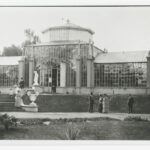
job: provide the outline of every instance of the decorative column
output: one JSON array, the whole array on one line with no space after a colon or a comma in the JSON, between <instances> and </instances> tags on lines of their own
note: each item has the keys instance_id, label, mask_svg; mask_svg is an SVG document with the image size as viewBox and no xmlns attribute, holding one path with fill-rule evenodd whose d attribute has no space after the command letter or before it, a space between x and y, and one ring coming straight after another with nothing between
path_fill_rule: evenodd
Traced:
<instances>
[{"instance_id":1,"label":"decorative column","mask_svg":"<svg viewBox=\"0 0 150 150\"><path fill-rule=\"evenodd\" d=\"M90 88L94 87L94 64L93 49L93 44L90 39L89 44L89 54L87 60L87 87Z\"/></svg>"},{"instance_id":2,"label":"decorative column","mask_svg":"<svg viewBox=\"0 0 150 150\"><path fill-rule=\"evenodd\" d=\"M60 87L66 87L66 63L62 62L61 61L60 68Z\"/></svg>"},{"instance_id":3,"label":"decorative column","mask_svg":"<svg viewBox=\"0 0 150 150\"><path fill-rule=\"evenodd\" d=\"M76 61L76 87L81 87L81 62L80 58L77 58Z\"/></svg>"},{"instance_id":4,"label":"decorative column","mask_svg":"<svg viewBox=\"0 0 150 150\"><path fill-rule=\"evenodd\" d=\"M23 78L24 80L25 74L25 61L23 57L20 61L19 59L19 73L18 78L20 82L21 78Z\"/></svg>"},{"instance_id":5,"label":"decorative column","mask_svg":"<svg viewBox=\"0 0 150 150\"><path fill-rule=\"evenodd\" d=\"M94 59L92 58L88 58L87 61L87 87L91 88L94 87Z\"/></svg>"},{"instance_id":6,"label":"decorative column","mask_svg":"<svg viewBox=\"0 0 150 150\"><path fill-rule=\"evenodd\" d=\"M150 88L150 51L147 58L147 87Z\"/></svg>"},{"instance_id":7,"label":"decorative column","mask_svg":"<svg viewBox=\"0 0 150 150\"><path fill-rule=\"evenodd\" d=\"M81 87L81 65L80 52L80 41L79 41L77 53L79 54L77 54L76 63L76 86L77 88Z\"/></svg>"},{"instance_id":8,"label":"decorative column","mask_svg":"<svg viewBox=\"0 0 150 150\"><path fill-rule=\"evenodd\" d=\"M90 58L93 57L93 46L94 42L90 40L89 41L89 48L88 55Z\"/></svg>"},{"instance_id":9,"label":"decorative column","mask_svg":"<svg viewBox=\"0 0 150 150\"><path fill-rule=\"evenodd\" d=\"M34 73L34 61L31 57L31 59L29 59L29 87L32 87L33 83Z\"/></svg>"}]
</instances>

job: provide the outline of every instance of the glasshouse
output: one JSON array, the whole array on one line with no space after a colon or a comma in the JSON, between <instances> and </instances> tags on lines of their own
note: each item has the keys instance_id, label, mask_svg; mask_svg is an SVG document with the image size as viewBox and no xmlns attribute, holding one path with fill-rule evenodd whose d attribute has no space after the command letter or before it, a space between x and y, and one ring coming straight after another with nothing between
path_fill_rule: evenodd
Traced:
<instances>
[{"instance_id":1,"label":"glasshouse","mask_svg":"<svg viewBox=\"0 0 150 150\"><path fill-rule=\"evenodd\" d=\"M144 93L150 86L150 61L149 50L145 51L121 52L110 52L103 50L99 48L94 45L93 36L95 32L90 29L81 27L77 25L73 24L68 20L64 25L51 27L43 31L43 39L42 43L38 44L29 45L25 47L23 53L22 57L16 57L12 60L16 60L14 63L8 64L10 61L4 64L2 63L5 61L0 61L0 86L7 87L13 86L13 85L18 83L22 77L25 81L25 87L32 87L34 82L35 72L37 75L38 81L37 85L43 92L60 93L71 93L86 94L91 91L96 92L100 91L105 92L121 89L130 89L129 93L133 92L134 89L138 92L144 90Z\"/></svg>"}]
</instances>

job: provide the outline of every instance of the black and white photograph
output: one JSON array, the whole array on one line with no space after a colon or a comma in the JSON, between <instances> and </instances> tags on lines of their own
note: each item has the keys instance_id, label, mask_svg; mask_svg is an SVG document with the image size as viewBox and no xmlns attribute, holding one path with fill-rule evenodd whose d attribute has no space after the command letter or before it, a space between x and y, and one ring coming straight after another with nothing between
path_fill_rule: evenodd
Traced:
<instances>
[{"instance_id":1,"label":"black and white photograph","mask_svg":"<svg viewBox=\"0 0 150 150\"><path fill-rule=\"evenodd\" d=\"M89 141L138 141L150 141L150 6L138 6L100 5L56 6L46 5L48 6L0 6L0 141L24 141L28 140L61 141Z\"/></svg>"}]
</instances>

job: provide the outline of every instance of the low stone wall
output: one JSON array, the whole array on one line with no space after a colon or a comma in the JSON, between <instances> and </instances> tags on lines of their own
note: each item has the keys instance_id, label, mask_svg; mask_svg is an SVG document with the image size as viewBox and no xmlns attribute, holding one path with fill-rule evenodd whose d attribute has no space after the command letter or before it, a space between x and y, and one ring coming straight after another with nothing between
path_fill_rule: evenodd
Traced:
<instances>
[{"instance_id":1,"label":"low stone wall","mask_svg":"<svg viewBox=\"0 0 150 150\"><path fill-rule=\"evenodd\" d=\"M87 112L88 110L88 96L71 95L39 95L36 102L39 107L39 112Z\"/></svg>"},{"instance_id":2,"label":"low stone wall","mask_svg":"<svg viewBox=\"0 0 150 150\"><path fill-rule=\"evenodd\" d=\"M91 92L93 92L95 94L99 94L99 93L103 94L107 94L112 95L119 94L123 95L128 94L140 95L143 94L150 95L150 89L148 88L106 88L102 87L96 88L89 88L83 87L79 88L69 87L64 88L58 87L57 88L56 92L62 94L67 93L71 94L84 95L84 94L86 95L90 93Z\"/></svg>"},{"instance_id":3,"label":"low stone wall","mask_svg":"<svg viewBox=\"0 0 150 150\"><path fill-rule=\"evenodd\" d=\"M87 95L91 92L93 92L95 94L99 94L99 93L103 94L107 93L106 94L112 95L119 94L123 95L128 94L140 95L142 94L146 95L150 95L150 88L105 88L101 87L97 88L90 88L84 87L78 88L72 87L60 88L62 87L57 87L56 89L56 93L60 94L64 94L69 93L67 94L82 95ZM43 87L40 86L36 87L40 93L42 92L51 93L51 88L49 87ZM10 92L10 88L13 88L11 87L0 87L0 89L1 93L8 94Z\"/></svg>"},{"instance_id":4,"label":"low stone wall","mask_svg":"<svg viewBox=\"0 0 150 150\"><path fill-rule=\"evenodd\" d=\"M39 95L36 102L38 104L39 108L39 112L88 112L89 104L89 102L88 95ZM109 95L111 100L110 101L110 112L128 112L128 108L127 101L128 95ZM137 113L150 113L150 95L133 95L135 100L134 108L134 112ZM98 96L95 96L95 98L94 111L97 112L98 110ZM29 100L28 99L24 100L28 103L25 104L29 104Z\"/></svg>"},{"instance_id":5,"label":"low stone wall","mask_svg":"<svg viewBox=\"0 0 150 150\"><path fill-rule=\"evenodd\" d=\"M134 105L133 109L134 113L148 113L149 115L150 111L150 95L141 95L137 94L139 95L133 95L134 99ZM113 112L128 112L128 107L127 103L128 95L111 95L110 98L111 98L110 105L110 111Z\"/></svg>"}]
</instances>

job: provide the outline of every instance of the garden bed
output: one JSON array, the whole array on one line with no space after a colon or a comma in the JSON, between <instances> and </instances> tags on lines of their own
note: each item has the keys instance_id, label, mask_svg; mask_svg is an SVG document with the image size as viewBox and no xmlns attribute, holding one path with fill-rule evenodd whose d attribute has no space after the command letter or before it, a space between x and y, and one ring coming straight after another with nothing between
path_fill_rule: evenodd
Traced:
<instances>
[{"instance_id":1,"label":"garden bed","mask_svg":"<svg viewBox=\"0 0 150 150\"><path fill-rule=\"evenodd\" d=\"M73 122L73 123L80 132L79 133L76 137L76 140L150 140L150 122L148 121L141 121L137 123L137 121L122 121L111 119L105 118L97 119L93 120L77 120ZM11 130L5 131L1 125L0 127L0 139L3 140L66 140L68 139L66 135L68 127L69 120L65 122L64 120L58 120L54 122L54 121L46 119L44 120L38 119L34 119L32 120L19 120L23 123L22 124L16 128L13 127L9 129ZM49 126L42 123L46 121L50 121L50 122ZM74 120L70 120L71 123Z\"/></svg>"}]
</instances>

